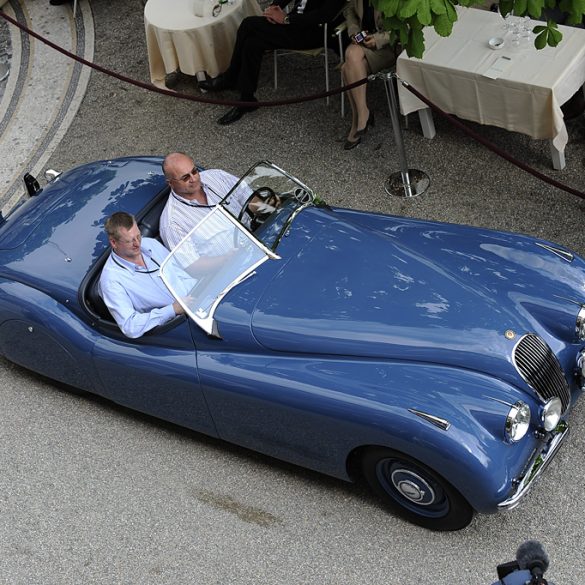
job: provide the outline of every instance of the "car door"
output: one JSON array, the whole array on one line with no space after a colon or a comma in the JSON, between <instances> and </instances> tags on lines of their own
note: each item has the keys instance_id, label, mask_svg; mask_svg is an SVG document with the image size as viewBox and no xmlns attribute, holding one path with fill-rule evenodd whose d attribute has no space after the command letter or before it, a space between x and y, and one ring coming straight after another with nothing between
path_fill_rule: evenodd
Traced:
<instances>
[{"instance_id":1,"label":"car door","mask_svg":"<svg viewBox=\"0 0 585 585\"><path fill-rule=\"evenodd\" d=\"M158 328L138 339L128 339L114 326L105 328L93 348L93 360L106 396L115 402L133 409L212 436L218 436L201 390L197 370L196 350L186 318L178 318L166 325Z\"/></svg>"}]
</instances>

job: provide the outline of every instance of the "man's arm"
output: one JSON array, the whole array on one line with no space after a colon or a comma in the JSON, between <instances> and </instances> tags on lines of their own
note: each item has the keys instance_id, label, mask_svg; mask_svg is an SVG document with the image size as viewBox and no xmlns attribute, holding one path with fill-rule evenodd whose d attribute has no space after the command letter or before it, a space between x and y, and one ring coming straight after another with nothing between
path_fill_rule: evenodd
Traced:
<instances>
[{"instance_id":1,"label":"man's arm","mask_svg":"<svg viewBox=\"0 0 585 585\"><path fill-rule=\"evenodd\" d=\"M175 315L185 313L178 301L161 308L155 308L148 312L137 312L124 286L120 283L102 274L99 290L101 296L122 332L129 338L138 338L151 329L172 319Z\"/></svg>"},{"instance_id":2,"label":"man's arm","mask_svg":"<svg viewBox=\"0 0 585 585\"><path fill-rule=\"evenodd\" d=\"M293 12L288 15L290 24L301 26L314 26L320 24L332 22L342 9L346 0L308 0L306 8L302 14Z\"/></svg>"}]
</instances>

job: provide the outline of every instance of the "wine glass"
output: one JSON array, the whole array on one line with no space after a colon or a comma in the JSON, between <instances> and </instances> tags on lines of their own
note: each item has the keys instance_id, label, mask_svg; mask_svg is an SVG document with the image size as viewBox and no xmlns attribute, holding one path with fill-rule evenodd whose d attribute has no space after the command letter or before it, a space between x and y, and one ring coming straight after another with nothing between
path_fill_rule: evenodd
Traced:
<instances>
[{"instance_id":1,"label":"wine glass","mask_svg":"<svg viewBox=\"0 0 585 585\"><path fill-rule=\"evenodd\" d=\"M519 47L521 40L521 34L522 30L521 27L521 23L515 22L511 24L510 33L511 31L512 35L511 43L513 47Z\"/></svg>"},{"instance_id":2,"label":"wine glass","mask_svg":"<svg viewBox=\"0 0 585 585\"><path fill-rule=\"evenodd\" d=\"M533 27L531 21L530 16L527 15L523 17L521 28L521 35L524 42L530 43L532 35L532 29Z\"/></svg>"},{"instance_id":3,"label":"wine glass","mask_svg":"<svg viewBox=\"0 0 585 585\"><path fill-rule=\"evenodd\" d=\"M512 16L511 12L503 16L502 14L503 22L502 27L504 31L504 35L505 34L511 30L512 26L512 20L511 16Z\"/></svg>"}]
</instances>

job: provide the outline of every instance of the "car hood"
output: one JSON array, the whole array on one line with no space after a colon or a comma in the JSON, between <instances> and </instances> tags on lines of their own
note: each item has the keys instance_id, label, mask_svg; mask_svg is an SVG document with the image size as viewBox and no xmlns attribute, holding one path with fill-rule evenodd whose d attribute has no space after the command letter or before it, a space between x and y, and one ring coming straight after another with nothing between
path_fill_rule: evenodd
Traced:
<instances>
[{"instance_id":1,"label":"car hood","mask_svg":"<svg viewBox=\"0 0 585 585\"><path fill-rule=\"evenodd\" d=\"M458 365L517 379L511 356L519 337L528 332L537 332L558 351L562 345L573 341L576 314L583 299L583 262L579 257L570 263L528 237L461 226L379 216L375 226L357 224L348 212L341 220L331 220L288 259L259 300L252 317L252 331L259 343L275 351L409 360Z\"/></svg>"}]
</instances>

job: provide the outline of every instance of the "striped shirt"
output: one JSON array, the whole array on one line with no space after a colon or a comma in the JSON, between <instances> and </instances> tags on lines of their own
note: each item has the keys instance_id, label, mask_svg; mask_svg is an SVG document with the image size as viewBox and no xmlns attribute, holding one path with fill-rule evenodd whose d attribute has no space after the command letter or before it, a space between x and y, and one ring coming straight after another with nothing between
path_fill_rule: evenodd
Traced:
<instances>
[{"instance_id":1,"label":"striped shirt","mask_svg":"<svg viewBox=\"0 0 585 585\"><path fill-rule=\"evenodd\" d=\"M210 210L218 204L221 200L234 186L239 181L236 177L222 170L213 169L200 172L200 180L208 201L208 205L203 205L193 200L188 200L171 191L169 198L160 218L160 235L166 247L171 250L192 230L195 225L205 217ZM227 207L231 213L237 217L252 191L247 185L242 184L233 194ZM242 221L247 222L247 218Z\"/></svg>"}]
</instances>

